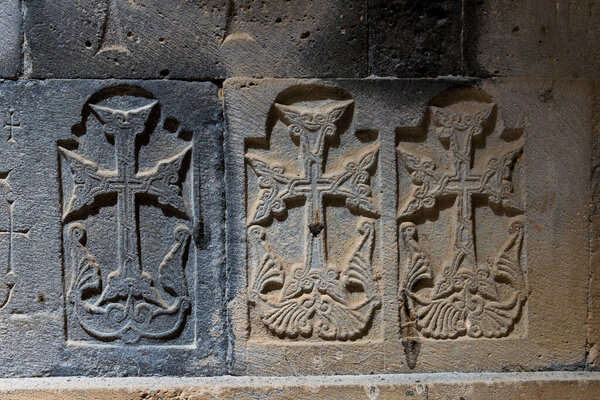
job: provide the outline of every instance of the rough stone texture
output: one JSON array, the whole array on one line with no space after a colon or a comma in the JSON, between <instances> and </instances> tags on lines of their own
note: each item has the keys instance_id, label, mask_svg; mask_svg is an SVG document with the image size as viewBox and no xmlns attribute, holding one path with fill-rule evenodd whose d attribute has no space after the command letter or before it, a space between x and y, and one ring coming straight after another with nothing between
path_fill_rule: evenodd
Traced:
<instances>
[{"instance_id":1,"label":"rough stone texture","mask_svg":"<svg viewBox=\"0 0 600 400\"><path fill-rule=\"evenodd\" d=\"M291 1L271 0L259 2L250 0L232 1L231 18L227 25L226 35L220 49L222 62L227 66L227 76L286 77L359 77L367 75L367 0L309 0Z\"/></svg>"},{"instance_id":2,"label":"rough stone texture","mask_svg":"<svg viewBox=\"0 0 600 400\"><path fill-rule=\"evenodd\" d=\"M229 134L226 141L229 306L233 333L232 371L236 374L280 375L417 371L461 371L564 368L583 368L586 355L586 293L588 282L588 203L590 188L592 89L586 82L526 80L459 81L347 80L255 80L242 78L226 80L224 90Z\"/></svg>"},{"instance_id":3,"label":"rough stone texture","mask_svg":"<svg viewBox=\"0 0 600 400\"><path fill-rule=\"evenodd\" d=\"M16 77L21 69L21 52L22 38L21 27L22 23L20 1L18 0L0 0L0 36L2 39L0 42L0 77L7 78Z\"/></svg>"},{"instance_id":4,"label":"rough stone texture","mask_svg":"<svg viewBox=\"0 0 600 400\"><path fill-rule=\"evenodd\" d=\"M165 2L152 0L131 2L120 0L38 0L25 2L25 34L28 45L26 56L30 59L30 70L25 72L35 77L136 77L145 78L222 76L224 69L219 62L218 53L226 20L227 0Z\"/></svg>"},{"instance_id":5,"label":"rough stone texture","mask_svg":"<svg viewBox=\"0 0 600 400\"><path fill-rule=\"evenodd\" d=\"M457 75L461 73L462 63L462 2L449 0L423 1L397 0L369 0L369 71L371 75L382 76L411 77Z\"/></svg>"},{"instance_id":6,"label":"rough stone texture","mask_svg":"<svg viewBox=\"0 0 600 400\"><path fill-rule=\"evenodd\" d=\"M209 374L222 373L225 345L220 283L223 279L224 247L222 188L222 119L217 87L212 84L156 81L30 80L0 84L0 109L4 117L0 180L2 198L0 249L5 260L0 279L1 323L0 374L4 376L69 375Z\"/></svg>"},{"instance_id":7,"label":"rough stone texture","mask_svg":"<svg viewBox=\"0 0 600 400\"><path fill-rule=\"evenodd\" d=\"M367 33L366 0L344 0L332 2L326 0L294 2L271 0L265 2L216 0L200 1L177 0L173 2L146 0L132 2L121 0L67 0L55 1L44 0L26 2L25 30L28 46L27 53L31 68L27 72L31 77L206 78L214 79L235 75L264 76L331 76L358 77L367 75Z\"/></svg>"},{"instance_id":8,"label":"rough stone texture","mask_svg":"<svg viewBox=\"0 0 600 400\"><path fill-rule=\"evenodd\" d=\"M464 47L466 75L487 76L485 75L552 77L597 77L600 63L600 51L597 44L600 39L600 28L597 23L600 12L600 4L594 0L558 0L554 1L538 0L528 0L516 2L509 0L465 0Z\"/></svg>"},{"instance_id":9,"label":"rough stone texture","mask_svg":"<svg viewBox=\"0 0 600 400\"><path fill-rule=\"evenodd\" d=\"M160 400L239 399L317 399L422 400L456 400L461 398L472 400L505 399L527 399L562 400L566 399L595 400L600 389L600 381L597 374L564 372L558 373L450 374L426 374L328 377L242 378L229 377L215 378L111 378L100 379L92 378L74 378L67 380L62 378L7 380L0 381L0 395L7 400L67 399L128 400Z\"/></svg>"},{"instance_id":10,"label":"rough stone texture","mask_svg":"<svg viewBox=\"0 0 600 400\"><path fill-rule=\"evenodd\" d=\"M590 282L588 308L589 312L588 325L588 340L590 348L588 361L589 365L595 368L600 368L600 257L600 81L594 81L594 110L592 142L592 164L591 187L590 233Z\"/></svg>"}]
</instances>

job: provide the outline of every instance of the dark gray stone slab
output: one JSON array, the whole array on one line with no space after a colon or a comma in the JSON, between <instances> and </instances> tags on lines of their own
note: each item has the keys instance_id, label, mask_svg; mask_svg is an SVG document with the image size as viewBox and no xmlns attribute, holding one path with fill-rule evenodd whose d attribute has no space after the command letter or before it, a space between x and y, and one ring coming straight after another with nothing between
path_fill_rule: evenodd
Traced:
<instances>
[{"instance_id":1,"label":"dark gray stone slab","mask_svg":"<svg viewBox=\"0 0 600 400\"><path fill-rule=\"evenodd\" d=\"M122 0L41 0L26 2L25 32L29 46L29 56L31 60L31 77L128 77L151 78L176 77L217 77L223 75L224 69L219 62L219 46L223 39L223 33L227 18L227 0L191 1L166 1L146 0L133 2Z\"/></svg>"},{"instance_id":2,"label":"dark gray stone slab","mask_svg":"<svg viewBox=\"0 0 600 400\"><path fill-rule=\"evenodd\" d=\"M298 76L359 77L367 74L367 17L366 0L311 0L293 1L271 0L262 2L217 0L200 1L116 0L40 0L26 3L25 30L28 44L27 55L31 61L28 73L31 77L88 78L222 78L235 75L254 76Z\"/></svg>"},{"instance_id":3,"label":"dark gray stone slab","mask_svg":"<svg viewBox=\"0 0 600 400\"><path fill-rule=\"evenodd\" d=\"M0 110L5 118L0 155L0 251L4 260L0 277L0 326L4 343L0 348L0 375L198 375L222 373L226 343L223 324L221 293L224 271L224 247L222 179L222 111L215 84L154 81L107 81L33 80L0 84Z\"/></svg>"},{"instance_id":4,"label":"dark gray stone slab","mask_svg":"<svg viewBox=\"0 0 600 400\"><path fill-rule=\"evenodd\" d=\"M0 0L0 36L3 40L0 40L0 76L5 78L16 77L21 69L21 48L23 38L21 32L22 20L20 2L19 0Z\"/></svg>"},{"instance_id":5,"label":"dark gray stone slab","mask_svg":"<svg viewBox=\"0 0 600 400\"><path fill-rule=\"evenodd\" d=\"M374 75L381 76L414 77L457 75L461 73L462 53L462 43L461 32L462 28L461 1L449 0L422 1L402 0L370 0L369 5L369 72Z\"/></svg>"}]
</instances>

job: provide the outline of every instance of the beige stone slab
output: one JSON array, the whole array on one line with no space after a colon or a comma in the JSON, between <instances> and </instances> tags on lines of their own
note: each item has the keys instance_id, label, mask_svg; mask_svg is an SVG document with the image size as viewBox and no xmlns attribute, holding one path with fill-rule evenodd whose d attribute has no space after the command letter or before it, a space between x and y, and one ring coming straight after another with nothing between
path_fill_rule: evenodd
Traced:
<instances>
[{"instance_id":1,"label":"beige stone slab","mask_svg":"<svg viewBox=\"0 0 600 400\"><path fill-rule=\"evenodd\" d=\"M491 371L583 368L586 355L586 329L589 264L589 205L591 145L592 90L587 82L506 79L481 81L372 79L360 80L252 80L242 78L226 80L224 89L229 131L227 147L229 308L233 337L232 374L266 375L337 374L418 371ZM442 275L445 260L452 255L452 243L456 243L456 197L440 198L433 215L425 213L405 218L399 211L414 187L399 152L408 145L424 157L431 157L439 164L434 175L451 171L453 152L436 137L435 107L445 113L486 111L480 138L473 142L473 171L484 171L494 157L506 163L502 186L518 201L521 211L498 210L481 190L471 204L477 260L472 270L494 270L492 295L469 289L469 305L484 304L485 318L459 304L461 319L452 329L440 322L437 326L450 334L429 334L422 326L414 332L407 328L408 317L402 312L402 282L407 275L409 252L399 231L406 221L416 224L421 252L430 259L432 281L424 284L426 296ZM293 319L277 320L273 310L291 306L311 290L295 291L292 267L320 248L326 249L328 263L339 268L329 281L332 286L345 282L333 296L345 296L335 318L314 308L298 325ZM300 162L311 157L303 156L293 129L295 113L302 115L308 130L332 118L338 140L331 142L318 182L310 189L300 178L310 175ZM341 170L354 171L363 165L364 197L356 197L377 209L374 215L352 207L340 199L349 192L336 192L337 199L323 201L324 221L306 205L305 193L328 188L326 181ZM363 234L355 228L368 220L373 233L372 253L363 252L358 282L354 288L343 279ZM260 219L258 210L272 210L279 193L270 178L282 184L296 179L297 191L284 192L297 197L266 222ZM353 315L364 325L340 317L346 304L358 304ZM500 278L499 264L513 263L513 277ZM430 303L468 294L465 285L451 295L430 299ZM365 155L377 148L377 161L367 167ZM248 236L256 225L262 229L265 236ZM404 352L411 339L420 352ZM315 238L325 229L327 239L317 244ZM459 275L467 280L471 273L462 266ZM512 283L520 273L523 282L515 287ZM379 303L374 308L361 308L370 301ZM515 223L521 223L519 230L508 230ZM312 236L305 233L307 217ZM313 155L323 163L323 152ZM319 294L333 289L319 287ZM320 298L329 305L337 301Z\"/></svg>"},{"instance_id":2,"label":"beige stone slab","mask_svg":"<svg viewBox=\"0 0 600 400\"><path fill-rule=\"evenodd\" d=\"M571 399L594 400L600 396L600 374L587 372L555 372L551 373L444 374L375 375L310 377L260 378L236 377L202 378L38 378L0 380L0 398L4 400L74 400L78 399L117 400L151 399L155 400L184 399L190 400L211 399L317 399L422 400L454 400L462 398L472 400L504 399L559 400Z\"/></svg>"},{"instance_id":3,"label":"beige stone slab","mask_svg":"<svg viewBox=\"0 0 600 400\"><path fill-rule=\"evenodd\" d=\"M556 77L598 77L600 61L600 53L598 45L600 38L600 29L597 22L600 15L600 4L593 0L522 0L518 2L507 0L469 1L465 2L465 12L467 16L473 13L471 17L466 17L464 35L466 72L477 76L488 74L498 76L532 76L549 78Z\"/></svg>"}]
</instances>

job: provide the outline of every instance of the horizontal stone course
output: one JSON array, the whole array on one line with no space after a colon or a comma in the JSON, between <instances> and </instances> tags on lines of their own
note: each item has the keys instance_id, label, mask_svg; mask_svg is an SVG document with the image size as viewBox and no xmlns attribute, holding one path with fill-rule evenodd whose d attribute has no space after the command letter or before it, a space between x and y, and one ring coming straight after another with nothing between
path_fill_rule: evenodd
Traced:
<instances>
[{"instance_id":1,"label":"horizontal stone course","mask_svg":"<svg viewBox=\"0 0 600 400\"><path fill-rule=\"evenodd\" d=\"M60 400L93 399L102 400L124 400L151 399L174 400L183 398L191 400L212 399L254 399L258 398L287 399L309 398L314 399L371 399L378 400L397 399L452 400L463 398L471 400L487 400L493 398L562 400L566 399L595 400L600 389L600 379L596 373L551 372L547 373L416 374L404 375L364 375L348 376L264 378L230 377L208 378L56 378L6 379L0 380L0 397L9 400L35 400L39 399Z\"/></svg>"}]
</instances>

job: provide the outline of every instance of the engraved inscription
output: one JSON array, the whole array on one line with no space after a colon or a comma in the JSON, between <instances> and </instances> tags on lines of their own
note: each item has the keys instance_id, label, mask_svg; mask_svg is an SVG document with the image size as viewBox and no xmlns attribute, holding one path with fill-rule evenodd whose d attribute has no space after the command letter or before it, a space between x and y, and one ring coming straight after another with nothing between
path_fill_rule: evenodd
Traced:
<instances>
[{"instance_id":1,"label":"engraved inscription","mask_svg":"<svg viewBox=\"0 0 600 400\"><path fill-rule=\"evenodd\" d=\"M346 159L343 167L327 172L326 161L330 142L340 134L338 124L354 101L325 100L302 102L289 105L274 104L282 120L297 147L298 174L289 172L277 161L269 160L257 154L248 153L246 159L251 171L256 176L259 190L257 198L248 210L249 281L248 286L250 302L257 310L263 323L271 333L280 337L294 338L299 336L333 340L354 340L365 334L373 317L374 311L380 304L380 296L373 277L372 264L375 231L373 218L377 217L378 211L371 195L371 179L377 165L377 148L370 147ZM329 198L358 216L358 239L352 246L344 265L337 265L328 259L326 238L328 230L326 215L326 202ZM291 238L297 237L303 247L301 260L284 260L271 249L268 228L274 217L282 221L288 220L288 211L296 206L304 209L301 229L291 227Z\"/></svg>"},{"instance_id":2,"label":"engraved inscription","mask_svg":"<svg viewBox=\"0 0 600 400\"><path fill-rule=\"evenodd\" d=\"M413 336L415 328L423 336L435 339L448 339L462 336L496 338L508 335L519 315L527 296L525 279L521 261L523 230L520 214L522 213L513 189L512 176L523 145L521 139L487 149L475 159L474 140L482 139L495 108L495 104L472 101L461 101L445 107L430 107L429 135L435 134L439 140L439 163L414 146L410 149L401 143L398 154L409 175L413 185L411 193L400 206L398 216L401 223L399 228L400 248L405 250L404 262L401 267L400 308L405 336ZM419 242L418 227L424 215L438 207L440 202L446 202L452 210L452 224L448 233L450 247L438 273L434 274L428 251ZM496 255L483 263L477 255L474 211L476 205L490 207L499 214L509 218L508 236L496 251Z\"/></svg>"},{"instance_id":3,"label":"engraved inscription","mask_svg":"<svg viewBox=\"0 0 600 400\"><path fill-rule=\"evenodd\" d=\"M4 308L8 303L15 283L14 264L13 249L15 236L22 236L28 239L30 229L16 228L14 221L14 208L15 204L14 195L8 182L10 171L6 173L0 173L0 196L2 200L3 209L6 210L7 220L7 226L0 229L0 237L7 237L7 249L5 260L1 263L0 278L0 309Z\"/></svg>"},{"instance_id":4,"label":"engraved inscription","mask_svg":"<svg viewBox=\"0 0 600 400\"><path fill-rule=\"evenodd\" d=\"M72 272L67 297L72 306L73 317L87 334L103 341L121 340L126 343L135 343L143 339L168 339L177 336L182 329L191 306L185 275L185 260L189 251L190 231L187 220L191 219L182 193L181 176L186 168L185 161L191 151L191 146L157 162L152 169L138 169L138 152L136 143L147 131L149 114L157 107L157 101L151 101L146 104L132 108L89 104L93 115L101 124L102 130L114 147L114 169L102 169L98 163L64 147L59 147L60 155L72 174L72 191L65 193L67 199L63 213L63 220L67 227L65 243L70 252ZM157 251L140 243L140 200L167 213L178 216L178 222L173 224L170 249L164 256L153 276L143 265L139 250ZM109 196L116 197L116 241L116 267L103 279L102 267L86 246L88 238L85 217L93 212L104 207ZM144 241L153 240L145 237Z\"/></svg>"}]
</instances>

